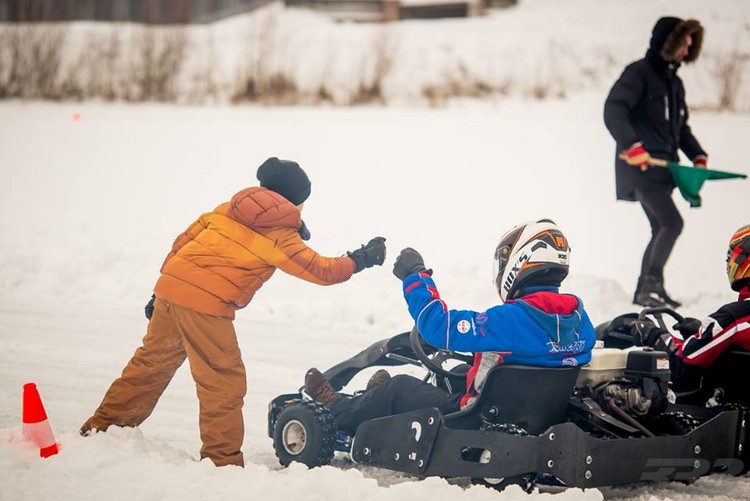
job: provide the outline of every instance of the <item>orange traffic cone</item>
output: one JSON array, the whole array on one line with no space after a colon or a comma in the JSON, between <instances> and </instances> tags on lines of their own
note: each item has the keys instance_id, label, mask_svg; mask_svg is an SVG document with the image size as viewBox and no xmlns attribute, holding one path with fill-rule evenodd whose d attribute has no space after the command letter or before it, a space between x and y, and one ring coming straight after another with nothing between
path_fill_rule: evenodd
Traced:
<instances>
[{"instance_id":1,"label":"orange traffic cone","mask_svg":"<svg viewBox=\"0 0 750 501\"><path fill-rule=\"evenodd\" d=\"M25 436L36 443L40 449L40 456L44 458L57 454L60 448L56 442L43 405L35 383L26 383L23 388L23 424L22 428Z\"/></svg>"}]
</instances>

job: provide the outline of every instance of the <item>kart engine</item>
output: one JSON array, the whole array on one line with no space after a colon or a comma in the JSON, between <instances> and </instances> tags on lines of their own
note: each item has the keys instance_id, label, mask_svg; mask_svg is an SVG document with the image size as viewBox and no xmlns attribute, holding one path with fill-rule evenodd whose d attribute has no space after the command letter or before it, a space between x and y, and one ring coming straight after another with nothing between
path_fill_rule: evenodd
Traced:
<instances>
[{"instance_id":1,"label":"kart engine","mask_svg":"<svg viewBox=\"0 0 750 501\"><path fill-rule=\"evenodd\" d=\"M666 353L648 348L626 350L611 348L598 348L593 351L591 363L583 367L576 386L589 388L598 404L605 408L615 406L629 415L635 417L658 414L664 411L668 402L668 389L670 374L668 357Z\"/></svg>"},{"instance_id":2,"label":"kart engine","mask_svg":"<svg viewBox=\"0 0 750 501\"><path fill-rule=\"evenodd\" d=\"M613 404L632 416L637 417L661 413L666 409L668 402L668 388L670 377L669 362L667 353L650 349L628 351L624 378L614 380L600 386L596 389L597 399L602 403Z\"/></svg>"},{"instance_id":3,"label":"kart engine","mask_svg":"<svg viewBox=\"0 0 750 501\"><path fill-rule=\"evenodd\" d=\"M626 382L619 382L606 385L600 392L599 399L605 402L612 402L628 414L634 416L642 416L647 414L652 406L652 400L645 396L641 387L634 383Z\"/></svg>"}]
</instances>

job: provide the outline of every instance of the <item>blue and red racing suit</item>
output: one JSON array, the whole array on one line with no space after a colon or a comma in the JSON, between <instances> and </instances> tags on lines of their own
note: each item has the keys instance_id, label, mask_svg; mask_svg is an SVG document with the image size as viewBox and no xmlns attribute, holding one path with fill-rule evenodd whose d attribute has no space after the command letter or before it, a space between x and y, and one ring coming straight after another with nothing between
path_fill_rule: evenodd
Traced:
<instances>
[{"instance_id":1,"label":"blue and red racing suit","mask_svg":"<svg viewBox=\"0 0 750 501\"><path fill-rule=\"evenodd\" d=\"M424 272L409 275L404 278L403 289L409 311L424 339L430 344L440 349L474 353L474 363L467 375L467 391L460 401L462 407L471 402L481 389L487 374L492 367L501 363L547 367L583 365L589 362L595 342L594 328L579 298L573 295L560 293L556 286L531 287L524 290L521 297L479 312L470 310L450 310L441 298L430 274Z\"/></svg>"},{"instance_id":2,"label":"blue and red racing suit","mask_svg":"<svg viewBox=\"0 0 750 501\"><path fill-rule=\"evenodd\" d=\"M745 287L739 294L738 300L722 306L703 320L698 332L687 337L684 341L673 335L671 340L682 360L683 364L690 366L695 366L705 369L710 367L722 353L732 346L736 346L750 351L750 287Z\"/></svg>"}]
</instances>

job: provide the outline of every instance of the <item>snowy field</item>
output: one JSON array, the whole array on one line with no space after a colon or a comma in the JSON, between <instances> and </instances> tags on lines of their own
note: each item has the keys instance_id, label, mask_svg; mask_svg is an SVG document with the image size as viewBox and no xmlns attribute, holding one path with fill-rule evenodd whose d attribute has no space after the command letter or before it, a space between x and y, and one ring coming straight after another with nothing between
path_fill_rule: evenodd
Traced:
<instances>
[{"instance_id":1,"label":"snowy field","mask_svg":"<svg viewBox=\"0 0 750 501\"><path fill-rule=\"evenodd\" d=\"M397 281L390 272L400 248L412 245L422 253L447 303L454 308L484 309L498 301L490 281L493 250L500 235L511 225L534 218L551 217L565 230L573 248L571 274L562 287L581 296L595 324L632 309L630 301L649 230L639 205L614 201L613 143L602 123L602 107L608 84L556 101L510 100L456 103L445 108L291 108L146 106L0 102L0 500L195 500L199 499L414 500L449 501L531 498L514 488L500 494L482 487L460 487L439 479L419 481L399 474L337 463L343 468L280 468L266 433L266 404L277 395L298 389L309 366L326 369L375 341L412 327ZM389 253L384 267L362 271L345 284L323 288L278 273L237 316L236 327L248 374L248 392L244 407L246 468L214 468L210 462L199 462L198 403L187 365L181 368L151 417L141 427L81 438L77 431L137 347L146 329L143 309L172 240L198 216L255 182L255 168L270 155L296 160L307 170L314 187L302 214L312 232L311 246L325 255L339 255L378 235L386 236ZM685 304L682 314L701 317L735 297L727 285L724 267L727 239L737 227L750 222L750 180L710 181L702 191L703 207L694 210L677 200L686 224L666 271L666 289ZM750 499L750 479L715 476L694 483L566 492L553 496L556 501ZM750 173L745 144L750 133L750 116L699 111L692 116L693 131L710 154L713 168ZM44 461L21 434L22 385L31 380L37 384L62 452ZM643 40L619 65L641 56L648 40ZM549 494L535 493L531 499L549 499ZM352 382L363 386L368 373Z\"/></svg>"}]
</instances>

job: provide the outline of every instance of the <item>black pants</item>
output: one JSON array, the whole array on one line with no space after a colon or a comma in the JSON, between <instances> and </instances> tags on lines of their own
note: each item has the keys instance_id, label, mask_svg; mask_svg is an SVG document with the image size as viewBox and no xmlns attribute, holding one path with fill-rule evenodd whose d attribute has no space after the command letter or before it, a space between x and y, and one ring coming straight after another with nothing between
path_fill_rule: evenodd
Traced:
<instances>
[{"instance_id":1,"label":"black pants","mask_svg":"<svg viewBox=\"0 0 750 501\"><path fill-rule=\"evenodd\" d=\"M664 267L683 228L684 222L672 198L673 189L670 185L652 184L643 189L636 189L636 198L640 203L645 212L651 226L652 235L643 255L641 271L641 279L648 275L663 281Z\"/></svg>"},{"instance_id":2,"label":"black pants","mask_svg":"<svg viewBox=\"0 0 750 501\"><path fill-rule=\"evenodd\" d=\"M383 384L364 393L350 398L342 398L335 401L331 408L337 428L353 435L360 423L368 420L425 408L436 407L445 414L460 410L460 394L451 394L419 379L408 375L396 375Z\"/></svg>"}]
</instances>

